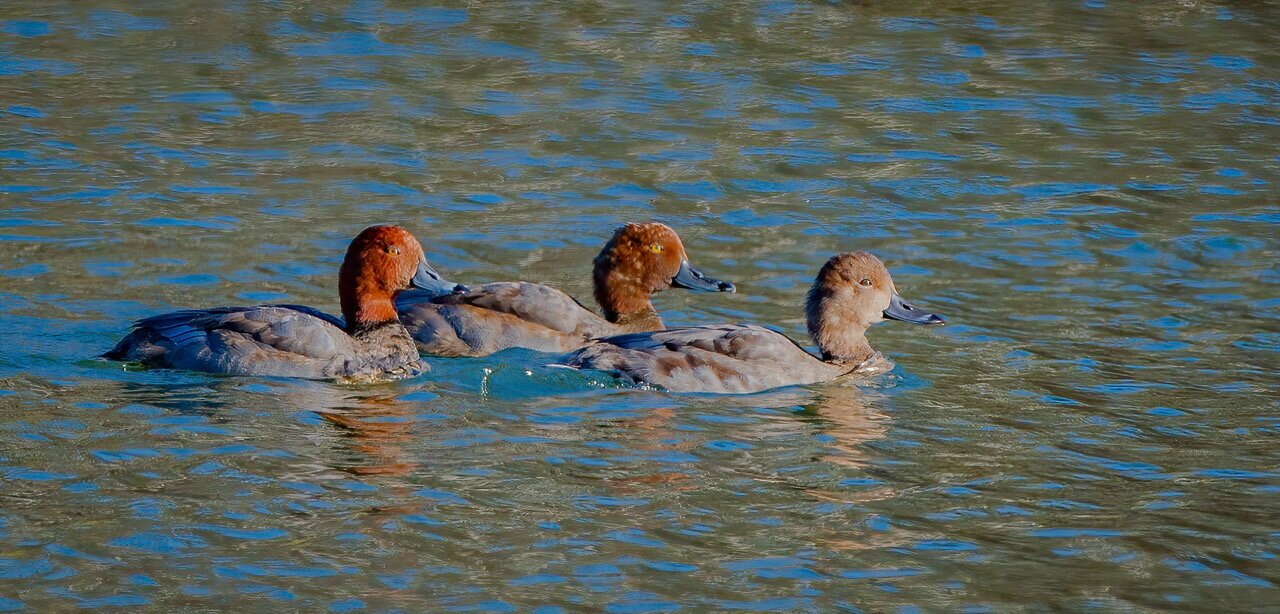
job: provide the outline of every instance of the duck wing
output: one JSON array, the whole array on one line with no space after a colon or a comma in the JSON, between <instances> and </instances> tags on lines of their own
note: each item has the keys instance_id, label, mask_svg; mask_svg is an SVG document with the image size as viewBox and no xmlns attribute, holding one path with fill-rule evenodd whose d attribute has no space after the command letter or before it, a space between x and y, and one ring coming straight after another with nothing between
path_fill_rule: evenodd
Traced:
<instances>
[{"instance_id":1,"label":"duck wing","mask_svg":"<svg viewBox=\"0 0 1280 614\"><path fill-rule=\"evenodd\" d=\"M345 323L342 318L332 315L308 306L291 304L278 304L272 306L290 309L301 313L315 317L328 323L341 330L345 330Z\"/></svg>"},{"instance_id":2,"label":"duck wing","mask_svg":"<svg viewBox=\"0 0 1280 614\"><path fill-rule=\"evenodd\" d=\"M133 331L104 356L115 359L139 361L157 366L231 374L326 378L335 376L334 370L357 352L352 339L340 326L341 320L309 308L277 305L253 307L229 307L201 310L182 310L141 319L134 323Z\"/></svg>"},{"instance_id":3,"label":"duck wing","mask_svg":"<svg viewBox=\"0 0 1280 614\"><path fill-rule=\"evenodd\" d=\"M569 355L562 363L573 368L606 371L635 382L659 386L674 392L750 393L782 386L812 383L833 377L838 370L813 356L784 334L760 326L723 324L719 325L675 328L661 331L610 336Z\"/></svg>"},{"instance_id":4,"label":"duck wing","mask_svg":"<svg viewBox=\"0 0 1280 614\"><path fill-rule=\"evenodd\" d=\"M404 292L397 299L397 308L402 314L416 306L428 303L440 305L468 305L510 315L523 321L561 332L591 337L613 332L608 322L566 293L550 286L525 282L494 282L473 289L465 295L451 295L430 297L420 292Z\"/></svg>"}]
</instances>

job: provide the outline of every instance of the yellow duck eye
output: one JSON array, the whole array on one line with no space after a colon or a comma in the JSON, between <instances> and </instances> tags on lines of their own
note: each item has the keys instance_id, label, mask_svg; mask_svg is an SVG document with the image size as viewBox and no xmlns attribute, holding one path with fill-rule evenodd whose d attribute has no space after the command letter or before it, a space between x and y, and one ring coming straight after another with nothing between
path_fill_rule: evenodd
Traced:
<instances>
[{"instance_id":1,"label":"yellow duck eye","mask_svg":"<svg viewBox=\"0 0 1280 614\"><path fill-rule=\"evenodd\" d=\"M386 251L390 254L395 255L399 255L400 251L398 247L394 245L391 245L386 248Z\"/></svg>"},{"instance_id":2,"label":"yellow duck eye","mask_svg":"<svg viewBox=\"0 0 1280 614\"><path fill-rule=\"evenodd\" d=\"M664 248L661 244L657 243L649 244L649 250L654 253L658 253L662 252Z\"/></svg>"},{"instance_id":3,"label":"yellow duck eye","mask_svg":"<svg viewBox=\"0 0 1280 614\"><path fill-rule=\"evenodd\" d=\"M872 281L868 278L864 278L859 281L860 285L864 286L869 287L872 285Z\"/></svg>"}]
</instances>

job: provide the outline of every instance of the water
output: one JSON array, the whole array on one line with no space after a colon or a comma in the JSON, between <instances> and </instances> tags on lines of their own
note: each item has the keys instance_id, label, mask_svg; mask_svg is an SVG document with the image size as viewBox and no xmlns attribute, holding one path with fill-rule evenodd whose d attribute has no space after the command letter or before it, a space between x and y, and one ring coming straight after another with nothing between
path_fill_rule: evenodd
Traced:
<instances>
[{"instance_id":1,"label":"water","mask_svg":"<svg viewBox=\"0 0 1280 614\"><path fill-rule=\"evenodd\" d=\"M1280 271L1279 267L1280 7L1266 2L743 2L451 3L360 2L3 2L0 35L0 609L63 610L79 607L412 611L703 611L1264 610L1279 602ZM677 226L696 266L739 285L736 296L664 292L657 300L669 324L745 320L779 326L802 339L802 296L819 265L834 252L868 248L887 262L904 297L951 318L944 329L881 324L869 336L899 367L856 386L814 386L740 398L601 388L589 377L544 369L538 354L434 362L431 376L369 387L133 370L95 359L138 317L180 307L291 301L337 311L335 273L347 240L370 222L400 222L421 237L435 266L458 282L532 279L589 299L589 260L618 223L651 218Z\"/></svg>"}]
</instances>

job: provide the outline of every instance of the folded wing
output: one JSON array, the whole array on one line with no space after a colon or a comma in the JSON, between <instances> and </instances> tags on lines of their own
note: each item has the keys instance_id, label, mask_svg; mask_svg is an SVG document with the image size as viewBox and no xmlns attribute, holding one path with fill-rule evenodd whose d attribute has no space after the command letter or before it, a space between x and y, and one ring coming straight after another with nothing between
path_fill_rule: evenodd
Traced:
<instances>
[{"instance_id":1,"label":"folded wing","mask_svg":"<svg viewBox=\"0 0 1280 614\"><path fill-rule=\"evenodd\" d=\"M477 356L512 347L520 347L544 351L561 352L582 346L592 337L610 332L609 323L562 291L544 285L521 282L497 282L474 288L468 294L432 297L416 292L402 293L397 299L397 308L402 320L425 354L450 356L465 355Z\"/></svg>"},{"instance_id":2,"label":"folded wing","mask_svg":"<svg viewBox=\"0 0 1280 614\"><path fill-rule=\"evenodd\" d=\"M109 358L142 362L156 366L231 374L295 377L333 377L339 375L346 362L355 354L352 338L343 331L340 320L308 308L279 305L255 307L231 307L203 310L185 310L145 318L135 322L133 331L104 356Z\"/></svg>"},{"instance_id":3,"label":"folded wing","mask_svg":"<svg viewBox=\"0 0 1280 614\"><path fill-rule=\"evenodd\" d=\"M748 393L781 386L811 383L832 377L833 368L814 357L784 334L758 326L732 325L675 328L657 332L628 334L601 338L598 342L571 354L563 360L564 365L582 369L606 371L639 383L654 385L677 392Z\"/></svg>"}]
</instances>

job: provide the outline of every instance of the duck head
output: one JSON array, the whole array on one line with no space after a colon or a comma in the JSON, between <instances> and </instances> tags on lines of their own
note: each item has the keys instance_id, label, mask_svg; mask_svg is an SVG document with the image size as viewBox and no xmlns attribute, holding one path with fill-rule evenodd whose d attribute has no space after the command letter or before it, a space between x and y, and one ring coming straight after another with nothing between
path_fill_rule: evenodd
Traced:
<instances>
[{"instance_id":1,"label":"duck head","mask_svg":"<svg viewBox=\"0 0 1280 614\"><path fill-rule=\"evenodd\" d=\"M809 293L806 310L808 331L821 351L825 360L843 362L860 362L870 357L872 351L864 336L865 330L873 324L890 319L919 324L942 324L946 322L940 316L920 310L902 299L898 294L888 270L878 258L868 252L849 252L832 257L821 269Z\"/></svg>"},{"instance_id":2,"label":"duck head","mask_svg":"<svg viewBox=\"0 0 1280 614\"><path fill-rule=\"evenodd\" d=\"M412 288L419 288L435 295L467 293L467 287L447 281L427 263L421 245L411 233L401 227L390 225L375 225L364 229L350 244L339 273L339 292L343 314L349 333L398 320L393 298L400 292Z\"/></svg>"},{"instance_id":3,"label":"duck head","mask_svg":"<svg viewBox=\"0 0 1280 614\"><path fill-rule=\"evenodd\" d=\"M713 292L736 292L734 284L706 276L691 265L680 238L672 228L662 223L629 223L617 230L594 261L593 283L595 297L610 321L617 322L631 315L642 314L656 314L650 302L650 294L672 287Z\"/></svg>"}]
</instances>

